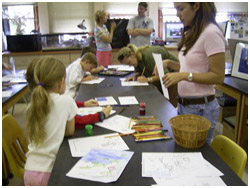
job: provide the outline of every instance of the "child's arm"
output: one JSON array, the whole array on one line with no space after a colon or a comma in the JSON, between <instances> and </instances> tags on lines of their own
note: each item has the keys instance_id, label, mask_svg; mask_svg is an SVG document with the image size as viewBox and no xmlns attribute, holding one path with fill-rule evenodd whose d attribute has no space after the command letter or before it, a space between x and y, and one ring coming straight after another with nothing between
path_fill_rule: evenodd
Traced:
<instances>
[{"instance_id":1,"label":"child's arm","mask_svg":"<svg viewBox=\"0 0 250 188\"><path fill-rule=\"evenodd\" d=\"M97 68L93 68L90 72L92 73L90 74L96 74L103 70L104 70L104 66L98 66Z\"/></svg>"},{"instance_id":2,"label":"child's arm","mask_svg":"<svg viewBox=\"0 0 250 188\"><path fill-rule=\"evenodd\" d=\"M73 118L72 120L68 121L67 120L65 132L65 136L72 136L74 134L75 130L75 119Z\"/></svg>"},{"instance_id":3,"label":"child's arm","mask_svg":"<svg viewBox=\"0 0 250 188\"><path fill-rule=\"evenodd\" d=\"M106 106L108 107L103 107L102 111L105 115L106 116L102 118L104 119L99 119L101 118L100 116L100 112L99 112L95 114L91 114L83 116L76 115L75 118L76 129L77 128L85 128L83 127L87 124L93 124L97 122L102 121L109 116L112 109L112 107L110 106Z\"/></svg>"},{"instance_id":4,"label":"child's arm","mask_svg":"<svg viewBox=\"0 0 250 188\"><path fill-rule=\"evenodd\" d=\"M92 75L89 75L87 76L83 78L82 77L82 82L84 81L88 81L99 78Z\"/></svg>"},{"instance_id":5,"label":"child's arm","mask_svg":"<svg viewBox=\"0 0 250 188\"><path fill-rule=\"evenodd\" d=\"M88 107L95 106L99 106L98 102L94 99L91 99L85 102L83 101L75 101L77 105L77 107Z\"/></svg>"}]
</instances>

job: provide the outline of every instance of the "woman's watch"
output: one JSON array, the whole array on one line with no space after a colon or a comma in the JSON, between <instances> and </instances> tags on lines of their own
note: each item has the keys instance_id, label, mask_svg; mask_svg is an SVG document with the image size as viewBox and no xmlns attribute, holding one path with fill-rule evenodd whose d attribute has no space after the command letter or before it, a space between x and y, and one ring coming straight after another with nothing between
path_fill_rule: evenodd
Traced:
<instances>
[{"instance_id":1,"label":"woman's watch","mask_svg":"<svg viewBox=\"0 0 250 188\"><path fill-rule=\"evenodd\" d=\"M190 72L187 78L188 81L191 82L193 81L193 74Z\"/></svg>"},{"instance_id":2,"label":"woman's watch","mask_svg":"<svg viewBox=\"0 0 250 188\"><path fill-rule=\"evenodd\" d=\"M102 122L106 117L105 113L101 111L100 113L99 111L99 121Z\"/></svg>"}]
</instances>

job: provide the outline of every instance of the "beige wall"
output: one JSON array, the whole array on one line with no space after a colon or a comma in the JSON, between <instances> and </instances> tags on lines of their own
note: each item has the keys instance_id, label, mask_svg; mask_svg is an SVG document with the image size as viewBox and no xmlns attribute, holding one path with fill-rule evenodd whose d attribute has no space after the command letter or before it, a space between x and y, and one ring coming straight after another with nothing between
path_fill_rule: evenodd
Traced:
<instances>
[{"instance_id":1,"label":"beige wall","mask_svg":"<svg viewBox=\"0 0 250 188\"><path fill-rule=\"evenodd\" d=\"M115 12L127 12L130 8L133 13L137 13L137 3L133 2L124 2L120 3L114 2L38 2L39 13L40 29L42 34L50 33L67 32L81 32L83 31L76 26L85 18L85 26L87 27L87 31L93 31L95 23L94 18L94 13L98 10L102 9L106 10L110 12L112 6ZM215 2L218 12L248 12L248 2ZM166 7L173 6L173 3L169 2L149 2L149 16L153 19L155 27L156 33L158 35L158 9L162 7Z\"/></svg>"}]
</instances>

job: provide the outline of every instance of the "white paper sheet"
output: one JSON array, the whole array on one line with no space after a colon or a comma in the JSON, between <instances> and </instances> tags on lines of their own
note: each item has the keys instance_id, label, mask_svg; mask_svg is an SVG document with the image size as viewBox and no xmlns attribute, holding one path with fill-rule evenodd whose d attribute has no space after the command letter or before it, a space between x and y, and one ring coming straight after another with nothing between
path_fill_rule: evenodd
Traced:
<instances>
[{"instance_id":1,"label":"white paper sheet","mask_svg":"<svg viewBox=\"0 0 250 188\"><path fill-rule=\"evenodd\" d=\"M6 91L2 91L2 97L10 97L12 93L12 90L8 90Z\"/></svg>"},{"instance_id":2,"label":"white paper sheet","mask_svg":"<svg viewBox=\"0 0 250 188\"><path fill-rule=\"evenodd\" d=\"M92 149L88 154L79 160L76 164L66 175L73 178L84 179L92 181L96 181L105 183L114 182L119 178L132 156L134 152L128 151L120 151L104 150Z\"/></svg>"},{"instance_id":3,"label":"white paper sheet","mask_svg":"<svg viewBox=\"0 0 250 188\"><path fill-rule=\"evenodd\" d=\"M186 177L168 178L157 178L153 177L158 186L227 186L224 182L220 177L188 177L188 176Z\"/></svg>"},{"instance_id":4,"label":"white paper sheet","mask_svg":"<svg viewBox=\"0 0 250 188\"><path fill-rule=\"evenodd\" d=\"M138 81L121 81L121 85L124 86L147 86L150 84L146 83L142 83Z\"/></svg>"},{"instance_id":5,"label":"white paper sheet","mask_svg":"<svg viewBox=\"0 0 250 188\"><path fill-rule=\"evenodd\" d=\"M134 105L139 104L135 96L121 96L123 97L118 97L119 101L121 105Z\"/></svg>"},{"instance_id":6,"label":"white paper sheet","mask_svg":"<svg viewBox=\"0 0 250 188\"><path fill-rule=\"evenodd\" d=\"M118 133L113 133L109 134L106 134L102 135L85 137L81 138L71 139L68 140L70 149L73 158L74 157L81 157L85 155L93 148L105 149L116 150L129 150L128 146L126 144L120 136L106 138L104 137L109 136L118 135Z\"/></svg>"},{"instance_id":7,"label":"white paper sheet","mask_svg":"<svg viewBox=\"0 0 250 188\"><path fill-rule=\"evenodd\" d=\"M212 165L204 159L201 153L191 152L193 153L142 153L142 176L145 177L169 177L167 178L180 177L190 176L197 177L211 177L222 176L223 174L217 169Z\"/></svg>"},{"instance_id":8,"label":"white paper sheet","mask_svg":"<svg viewBox=\"0 0 250 188\"><path fill-rule=\"evenodd\" d=\"M124 71L133 72L134 71L134 67L133 66L125 65L108 65L108 69L116 69L118 71Z\"/></svg>"},{"instance_id":9,"label":"white paper sheet","mask_svg":"<svg viewBox=\"0 0 250 188\"><path fill-rule=\"evenodd\" d=\"M13 83L27 83L27 80L25 78L25 74L24 76L25 72L23 71L18 72L20 73L13 75L15 74L9 74L2 77L2 81L5 82L11 81L9 82Z\"/></svg>"},{"instance_id":10,"label":"white paper sheet","mask_svg":"<svg viewBox=\"0 0 250 188\"><path fill-rule=\"evenodd\" d=\"M129 128L130 118L120 115L116 115L114 116L104 120L103 122L99 122L95 124L97 125L104 128L115 131L121 133L125 134L126 133L132 133L135 131L131 129L131 128L134 123L135 122L131 122L131 124Z\"/></svg>"},{"instance_id":11,"label":"white paper sheet","mask_svg":"<svg viewBox=\"0 0 250 188\"><path fill-rule=\"evenodd\" d=\"M102 81L106 79L104 78L100 78L96 79L88 81L81 82L81 84L98 84L102 82Z\"/></svg>"},{"instance_id":12,"label":"white paper sheet","mask_svg":"<svg viewBox=\"0 0 250 188\"><path fill-rule=\"evenodd\" d=\"M111 96L106 96L108 97L98 97L94 99L97 100L100 107L101 106L114 105L118 104L115 99Z\"/></svg>"},{"instance_id":13,"label":"white paper sheet","mask_svg":"<svg viewBox=\"0 0 250 188\"><path fill-rule=\"evenodd\" d=\"M77 115L83 116L86 115L90 114L94 114L98 112L101 112L102 111L102 107L98 106L96 107L82 107L78 108ZM115 110L111 110L111 111L110 115L114 114L116 112Z\"/></svg>"},{"instance_id":14,"label":"white paper sheet","mask_svg":"<svg viewBox=\"0 0 250 188\"><path fill-rule=\"evenodd\" d=\"M162 89L163 91L164 96L168 99L169 99L169 95L168 90L164 85L162 79L162 78L164 75L164 71L163 67L162 58L161 54L154 54L153 52L153 56L157 67L160 80Z\"/></svg>"}]
</instances>

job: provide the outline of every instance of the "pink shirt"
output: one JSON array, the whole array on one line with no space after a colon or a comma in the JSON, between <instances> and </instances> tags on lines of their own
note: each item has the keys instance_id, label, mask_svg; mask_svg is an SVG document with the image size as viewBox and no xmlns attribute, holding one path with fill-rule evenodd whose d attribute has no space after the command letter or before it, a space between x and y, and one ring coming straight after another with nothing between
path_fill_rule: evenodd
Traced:
<instances>
[{"instance_id":1,"label":"pink shirt","mask_svg":"<svg viewBox=\"0 0 250 188\"><path fill-rule=\"evenodd\" d=\"M222 31L214 24L209 24L204 30L196 42L184 57L182 49L179 54L180 66L180 72L204 73L209 71L210 66L208 57L218 53L225 52L225 40ZM178 84L178 92L179 96L183 97L187 97L206 96L215 94L215 85L200 84L192 82L184 81L180 81Z\"/></svg>"}]
</instances>

